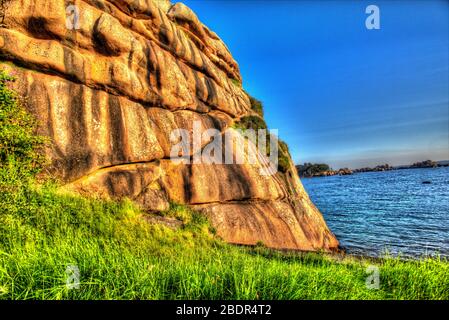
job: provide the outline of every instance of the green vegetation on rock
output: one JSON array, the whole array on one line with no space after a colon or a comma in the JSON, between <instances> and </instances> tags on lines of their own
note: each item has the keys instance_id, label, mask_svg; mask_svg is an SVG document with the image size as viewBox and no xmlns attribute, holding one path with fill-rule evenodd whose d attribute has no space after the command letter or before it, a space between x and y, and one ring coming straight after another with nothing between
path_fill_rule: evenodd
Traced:
<instances>
[{"instance_id":1,"label":"green vegetation on rock","mask_svg":"<svg viewBox=\"0 0 449 320\"><path fill-rule=\"evenodd\" d=\"M19 97L7 86L15 79L0 70L0 190L24 183L35 176L42 168L45 163L45 158L42 152L47 140L43 137L39 136L35 134L37 124L34 118L26 112Z\"/></svg>"},{"instance_id":2,"label":"green vegetation on rock","mask_svg":"<svg viewBox=\"0 0 449 320\"><path fill-rule=\"evenodd\" d=\"M178 219L183 223L179 228L173 229L146 221L147 214L129 200L117 202L83 197L63 191L62 187L50 182L37 182L35 178L43 162L41 153L44 139L34 135L35 123L20 105L19 100L6 85L11 79L1 73L0 92L0 136L2 155L0 159L1 180L0 205L0 299L449 299L449 263L441 259L426 259L418 261L405 261L389 258L376 261L347 258L340 260L328 255L316 253L284 253L272 251L261 244L255 247L239 247L226 244L214 235L206 219L198 213L180 204L173 204L161 215ZM368 264L379 267L380 289L368 289L365 284ZM79 270L79 289L67 287L67 266L76 266ZM12 174L14 178L8 178L7 173Z\"/></svg>"},{"instance_id":3,"label":"green vegetation on rock","mask_svg":"<svg viewBox=\"0 0 449 320\"><path fill-rule=\"evenodd\" d=\"M305 164L296 166L299 175L307 177L315 175L319 173L326 172L332 170L327 164L321 164L303 163Z\"/></svg>"},{"instance_id":4,"label":"green vegetation on rock","mask_svg":"<svg viewBox=\"0 0 449 320\"><path fill-rule=\"evenodd\" d=\"M264 113L263 112L263 106L262 102L253 97L249 95L248 96L250 100L251 105L251 109L259 115L259 116L263 117Z\"/></svg>"},{"instance_id":5,"label":"green vegetation on rock","mask_svg":"<svg viewBox=\"0 0 449 320\"><path fill-rule=\"evenodd\" d=\"M235 125L234 127L238 129L244 129L242 130L252 129L258 131L256 130L263 129L267 129L267 126L265 122L262 117L251 115L249 116L245 116L241 118L240 119Z\"/></svg>"},{"instance_id":6,"label":"green vegetation on rock","mask_svg":"<svg viewBox=\"0 0 449 320\"><path fill-rule=\"evenodd\" d=\"M242 87L242 86L241 82L236 79L232 78L230 79L233 84L238 87Z\"/></svg>"},{"instance_id":7,"label":"green vegetation on rock","mask_svg":"<svg viewBox=\"0 0 449 320\"><path fill-rule=\"evenodd\" d=\"M291 159L290 161L291 157L289 151L288 146L285 142L279 139L278 141L279 143L278 163L279 169L280 171L285 173L286 172L290 169Z\"/></svg>"}]
</instances>

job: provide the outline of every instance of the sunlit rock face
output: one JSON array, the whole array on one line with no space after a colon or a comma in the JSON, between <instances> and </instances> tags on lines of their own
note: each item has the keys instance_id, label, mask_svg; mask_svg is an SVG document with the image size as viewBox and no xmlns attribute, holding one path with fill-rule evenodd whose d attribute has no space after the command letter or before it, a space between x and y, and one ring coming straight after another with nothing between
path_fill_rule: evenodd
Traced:
<instances>
[{"instance_id":1,"label":"sunlit rock face","mask_svg":"<svg viewBox=\"0 0 449 320\"><path fill-rule=\"evenodd\" d=\"M129 197L149 211L166 210L171 202L188 204L207 215L221 237L230 243L253 244L261 242L270 247L309 250L331 250L338 247L338 242L304 190L292 163L288 170L271 175L261 175L261 168L267 164L259 159L255 163L231 164L190 164L173 162L169 157L174 143L169 135L177 128L192 131L193 123L199 124L200 130L214 129L231 132L235 144L253 144L231 127L243 116L254 115L247 94L242 90L239 68L226 46L215 33L208 29L188 7L180 3L173 5L168 1L132 0L79 0L75 1L53 0L10 0L5 13L5 26L0 29L0 67L16 76L15 89L24 97L28 108L39 119L39 132L51 138L52 144L48 151L52 163L48 170L69 188L81 193L116 198ZM211 141L201 141L202 148Z\"/></svg>"}]
</instances>

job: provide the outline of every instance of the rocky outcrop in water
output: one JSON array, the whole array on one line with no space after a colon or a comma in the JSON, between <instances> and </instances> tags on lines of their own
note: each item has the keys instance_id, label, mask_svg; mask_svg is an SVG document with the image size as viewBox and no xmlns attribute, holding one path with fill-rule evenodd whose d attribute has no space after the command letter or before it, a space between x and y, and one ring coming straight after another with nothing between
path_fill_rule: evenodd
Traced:
<instances>
[{"instance_id":1,"label":"rocky outcrop in water","mask_svg":"<svg viewBox=\"0 0 449 320\"><path fill-rule=\"evenodd\" d=\"M175 129L194 130L193 123L199 123L201 133L208 129L229 130L235 137L237 145L252 144L231 127L244 116L257 115L251 108L250 99L241 86L242 81L238 66L226 46L215 33L202 24L191 10L181 3L172 5L167 1L131 0L80 0L71 2L62 0L10 0L5 12L4 27L0 29L0 67L16 76L15 89L25 98L28 108L39 119L39 132L51 138L52 146L47 152L51 160L50 173L61 180L67 188L85 194L116 198L129 197L149 211L166 210L171 202L188 204L208 216L222 238L231 243L254 244L261 241L269 247L308 250L330 250L338 247L338 242L328 228L322 216L303 189L291 160L284 171L271 176L259 174L266 163L260 159L254 164L197 164L175 163L169 159L173 144L170 135ZM206 139L200 146L206 147L210 142Z\"/></svg>"},{"instance_id":2,"label":"rocky outcrop in water","mask_svg":"<svg viewBox=\"0 0 449 320\"><path fill-rule=\"evenodd\" d=\"M389 171L394 170L394 168L388 164L384 164L382 165L378 165L374 167L367 167L356 169L354 171L355 173L370 172L378 172Z\"/></svg>"}]
</instances>

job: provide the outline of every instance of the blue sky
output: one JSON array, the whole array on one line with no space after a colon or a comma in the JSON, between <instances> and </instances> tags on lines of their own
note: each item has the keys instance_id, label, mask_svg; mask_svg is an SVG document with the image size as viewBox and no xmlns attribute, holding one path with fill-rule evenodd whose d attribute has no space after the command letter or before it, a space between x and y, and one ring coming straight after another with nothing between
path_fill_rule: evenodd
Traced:
<instances>
[{"instance_id":1,"label":"blue sky","mask_svg":"<svg viewBox=\"0 0 449 320\"><path fill-rule=\"evenodd\" d=\"M336 168L348 166L353 168L384 163L399 165L427 159L440 160L449 159L449 1L318 1L191 0L183 2L195 11L201 21L217 33L227 45L240 66L245 90L264 102L266 120L270 128L278 128L280 137L288 143L294 162L325 162ZM365 26L366 17L365 8L372 3L380 8L380 30L368 30Z\"/></svg>"}]
</instances>

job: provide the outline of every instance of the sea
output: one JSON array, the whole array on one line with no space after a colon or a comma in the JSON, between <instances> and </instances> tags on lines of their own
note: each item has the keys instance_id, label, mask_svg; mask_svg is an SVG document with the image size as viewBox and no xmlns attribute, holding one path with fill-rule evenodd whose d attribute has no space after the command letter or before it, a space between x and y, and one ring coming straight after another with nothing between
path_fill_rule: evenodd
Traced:
<instances>
[{"instance_id":1,"label":"sea","mask_svg":"<svg viewBox=\"0 0 449 320\"><path fill-rule=\"evenodd\" d=\"M356 173L352 175L308 178L302 178L301 180L311 199L322 213L328 225L339 241L343 249L349 254L377 257L392 256L406 258L421 258L429 256L449 258L449 167L408 169L379 172Z\"/></svg>"}]
</instances>

